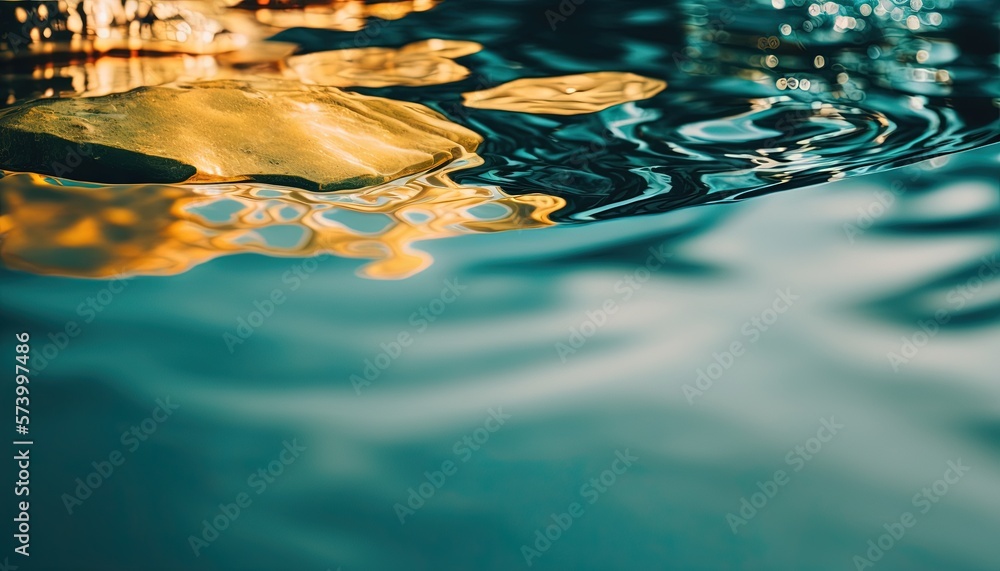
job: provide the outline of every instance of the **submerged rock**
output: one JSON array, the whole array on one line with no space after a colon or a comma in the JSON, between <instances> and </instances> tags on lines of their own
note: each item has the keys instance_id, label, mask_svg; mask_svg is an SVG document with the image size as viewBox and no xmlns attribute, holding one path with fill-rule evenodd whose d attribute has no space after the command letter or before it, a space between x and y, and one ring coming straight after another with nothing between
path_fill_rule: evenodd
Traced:
<instances>
[{"instance_id":1,"label":"submerged rock","mask_svg":"<svg viewBox=\"0 0 1000 571\"><path fill-rule=\"evenodd\" d=\"M248 180L327 191L368 187L431 168L475 150L482 138L422 105L351 93L332 87L304 86L296 82L224 80L142 88L102 97L38 100L0 114L0 168L54 175L79 180L107 183L235 181Z\"/></svg>"}]
</instances>

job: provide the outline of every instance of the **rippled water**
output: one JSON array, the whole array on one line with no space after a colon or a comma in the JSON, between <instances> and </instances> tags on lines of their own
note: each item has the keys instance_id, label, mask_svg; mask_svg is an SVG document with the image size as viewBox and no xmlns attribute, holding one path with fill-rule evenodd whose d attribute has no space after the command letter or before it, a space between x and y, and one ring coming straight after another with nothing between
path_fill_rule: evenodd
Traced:
<instances>
[{"instance_id":1,"label":"rippled water","mask_svg":"<svg viewBox=\"0 0 1000 571\"><path fill-rule=\"evenodd\" d=\"M438 170L373 188L328 195L265 184L97 185L26 172L0 178L4 336L28 329L32 336L32 556L24 569L516 569L526 565L524 545L538 550L532 569L850 569L907 510L917 521L875 561L875 569L984 570L1000 566L994 538L1000 525L1000 430L995 349L1000 339L1000 195L998 191L996 14L988 3L918 1L874 4L590 2L558 19L559 2L432 3L392 20L330 14L322 25L342 30L289 29L276 36L309 52L370 45L399 46L430 38L479 42L483 50L455 60L469 75L438 62L452 83L353 88L364 93L426 104L485 137L476 154ZM579 116L529 114L466 107L460 95L515 79L620 70L668 82L656 96ZM147 60L106 57L34 70L35 62L4 64L9 106L52 90L93 95L149 83L238 73L216 58L167 55ZM116 449L126 461L70 514L64 497ZM189 540L242 492L253 502L196 556ZM168 397L180 407L134 450L121 436ZM247 478L274 461L294 438L306 450L263 487ZM449 460L457 467L411 515L398 509ZM535 536L575 502L584 512L544 550ZM741 501L769 487L782 469L788 480L750 516ZM593 485L625 450L636 458L611 484ZM971 470L945 489L935 485L958 460ZM844 426L816 449L824 422ZM500 427L488 419L500 409L511 417ZM738 204L685 207L754 197ZM926 487L937 501L914 501Z\"/></svg>"}]
</instances>

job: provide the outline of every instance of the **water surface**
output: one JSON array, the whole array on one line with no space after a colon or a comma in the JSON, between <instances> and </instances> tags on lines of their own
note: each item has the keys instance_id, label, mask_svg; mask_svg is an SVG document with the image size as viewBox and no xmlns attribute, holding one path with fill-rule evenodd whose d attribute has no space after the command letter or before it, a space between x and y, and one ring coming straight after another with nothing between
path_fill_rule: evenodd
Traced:
<instances>
[{"instance_id":1,"label":"water surface","mask_svg":"<svg viewBox=\"0 0 1000 571\"><path fill-rule=\"evenodd\" d=\"M1000 342L1000 193L997 186L995 16L987 3L671 4L591 1L560 20L545 16L556 2L447 2L356 31L291 29L278 35L313 51L370 44L396 47L429 37L480 42L484 50L460 60L471 74L457 83L357 90L426 104L485 136L477 158L399 185L356 193L322 195L267 184L96 186L18 173L0 180L4 207L3 330L32 334L32 564L38 569L522 569L705 569L850 569L908 511L917 521L875 563L876 570L996 569L1000 466L996 345ZM460 94L517 78L623 70L667 81L668 88L650 99L576 116L534 115L463 107ZM115 450L126 459L82 504L67 509L66 497ZM191 539L243 492L253 501L196 555ZM168 398L179 407L136 447L121 436ZM536 537L577 502L583 513L544 550ZM306 448L269 481L252 475L276 461L291 441ZM751 514L741 503L774 484L778 490ZM419 507L407 498L428 481L441 483ZM942 489L950 461L971 469ZM635 460L603 485L620 454ZM927 487L938 501L914 500Z\"/></svg>"}]
</instances>

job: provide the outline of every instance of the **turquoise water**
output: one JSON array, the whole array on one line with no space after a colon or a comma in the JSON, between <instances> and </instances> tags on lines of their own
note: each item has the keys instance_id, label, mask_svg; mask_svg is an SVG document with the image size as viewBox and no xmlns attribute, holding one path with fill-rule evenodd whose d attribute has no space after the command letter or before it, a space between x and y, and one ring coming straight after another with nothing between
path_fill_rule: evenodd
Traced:
<instances>
[{"instance_id":1,"label":"turquoise water","mask_svg":"<svg viewBox=\"0 0 1000 571\"><path fill-rule=\"evenodd\" d=\"M861 90L790 91L746 76L766 51L743 39L797 20L767 5L747 5L709 39L698 24L727 6L610 4L590 0L551 31L544 4L486 2L450 9L447 4L384 25L374 44L397 45L428 36L475 40L487 47L467 65L477 73L460 85L361 90L428 104L484 135L483 162L454 176L463 185L498 186L511 196L539 192L565 199L552 227L477 233L460 231L415 245L434 261L404 280L374 280L357 273L368 263L349 256L233 255L201 260L178 274L89 279L2 268L3 338L31 333L31 558L9 557L23 569L493 569L990 570L1000 565L995 533L1000 529L1000 415L996 349L1000 340L1000 255L995 42L968 40L996 22L988 7L963 2L935 8L949 19L936 44L892 25L858 41L819 26L801 41L845 68L804 70L814 53L791 47L771 78L798 75L819 83L848 72ZM479 82L615 68L667 79L671 87L655 98L569 119L456 108L457 93ZM40 267L84 267L92 252L79 245L35 252L9 241L3 247ZM57 184L14 176L1 181L6 215L21 206L17 197L56 192ZM952 83L917 81L906 50L964 54L922 62L951 72ZM356 41L354 34L284 31L311 50ZM356 213L352 228L377 234L376 216ZM124 199L151 221L165 208ZM854 71L849 43L871 62ZM274 250L282 235L257 236Z\"/></svg>"},{"instance_id":2,"label":"turquoise water","mask_svg":"<svg viewBox=\"0 0 1000 571\"><path fill-rule=\"evenodd\" d=\"M745 202L582 226L455 238L433 244L434 266L403 282L354 278L356 263L329 257L295 290L281 279L299 261L250 255L219 259L172 278L136 277L89 324L76 308L109 282L4 273L4 334L29 329L39 345L72 318L81 331L34 380L33 563L49 569L465 569L515 569L525 564L519 548L573 502L586 502L579 488L611 466L617 449L638 459L532 567L555 569L843 569L906 510L919 520L877 566L886 569L991 569L995 563L998 497L996 349L1000 282L994 278L966 299L983 261L998 253L997 152L994 147L953 157L934 171L934 183L910 189L852 245L843 229L895 176L905 180L929 164ZM181 406L70 516L60 499L114 450L127 451L120 434L151 416L159 397ZM197 559L186 539L243 491L254 501ZM725 517L782 468L791 481L734 535ZM232 355L222 338L277 287L288 297ZM393 507L450 459L459 470L401 526ZM972 468L927 514L918 514L911 497L943 476L948 462L959 459ZM942 308L950 321L896 373L887 358ZM307 448L259 497L246 480L279 456L285 440L296 439ZM609 300L620 308L563 364L555 347ZM830 417L846 427L797 473L785 459ZM403 331L413 343L358 395L350 381ZM710 389L689 403L684 390L736 341L746 348ZM447 279L467 288L423 332L409 318L441 295ZM472 455L454 446L482 425L498 406L512 416ZM662 244L671 257L637 289L619 286ZM763 315L784 288L800 298L765 331L744 324Z\"/></svg>"}]
</instances>

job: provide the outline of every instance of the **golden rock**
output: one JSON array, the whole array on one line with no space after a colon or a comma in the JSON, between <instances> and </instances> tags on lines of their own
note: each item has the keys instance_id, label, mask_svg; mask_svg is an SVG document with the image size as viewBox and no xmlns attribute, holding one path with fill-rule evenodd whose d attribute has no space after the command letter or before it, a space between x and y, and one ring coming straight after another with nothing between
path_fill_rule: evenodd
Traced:
<instances>
[{"instance_id":1,"label":"golden rock","mask_svg":"<svg viewBox=\"0 0 1000 571\"><path fill-rule=\"evenodd\" d=\"M219 80L139 89L103 97L39 100L10 109L0 115L0 168L103 183L203 182L247 180L325 191L362 188L383 183L432 168L475 150L482 137L421 105L346 92L333 87L304 86L296 82Z\"/></svg>"}]
</instances>

